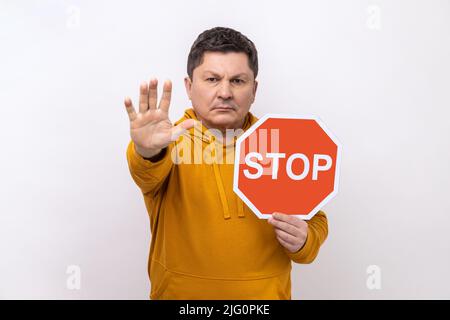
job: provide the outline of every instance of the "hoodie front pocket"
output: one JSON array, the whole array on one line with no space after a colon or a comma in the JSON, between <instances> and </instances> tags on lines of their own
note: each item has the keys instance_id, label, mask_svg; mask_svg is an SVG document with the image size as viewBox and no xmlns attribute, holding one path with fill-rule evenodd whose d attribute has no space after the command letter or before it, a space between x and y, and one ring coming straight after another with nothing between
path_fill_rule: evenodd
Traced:
<instances>
[{"instance_id":1,"label":"hoodie front pocket","mask_svg":"<svg viewBox=\"0 0 450 320\"><path fill-rule=\"evenodd\" d=\"M152 282L152 291L150 297L153 300L157 300L164 299L164 292L166 291L170 281L171 275L169 271L165 272L162 278L159 282L154 285L156 286L154 286ZM153 291L153 287L155 287L155 288Z\"/></svg>"},{"instance_id":2,"label":"hoodie front pocket","mask_svg":"<svg viewBox=\"0 0 450 320\"><path fill-rule=\"evenodd\" d=\"M150 299L155 300L162 299L167 288L170 282L171 272L166 269L162 264L152 259L151 263L150 274L151 288Z\"/></svg>"}]
</instances>

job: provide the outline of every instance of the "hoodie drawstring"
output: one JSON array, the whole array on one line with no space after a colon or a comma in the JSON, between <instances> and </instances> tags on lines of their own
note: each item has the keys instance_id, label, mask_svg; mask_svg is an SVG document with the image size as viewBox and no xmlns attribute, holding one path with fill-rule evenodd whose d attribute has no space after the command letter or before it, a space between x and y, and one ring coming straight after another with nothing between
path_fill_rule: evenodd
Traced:
<instances>
[{"instance_id":1,"label":"hoodie drawstring","mask_svg":"<svg viewBox=\"0 0 450 320\"><path fill-rule=\"evenodd\" d=\"M230 214L225 192L217 163L213 161L214 175L215 173L216 182L218 189L223 208L224 209L223 213L224 219L228 219L232 216Z\"/></svg>"},{"instance_id":2,"label":"hoodie drawstring","mask_svg":"<svg viewBox=\"0 0 450 320\"><path fill-rule=\"evenodd\" d=\"M237 199L238 213L238 217L245 217L245 215L243 209L243 201L238 198Z\"/></svg>"},{"instance_id":3,"label":"hoodie drawstring","mask_svg":"<svg viewBox=\"0 0 450 320\"><path fill-rule=\"evenodd\" d=\"M212 161L213 163L213 168L216 182L219 193L219 194L223 208L223 213L224 219L230 219L231 217L227 200L222 180L220 175L219 168L217 163L216 150L216 145L214 142L214 138L212 137L213 142L214 146L212 153L214 154Z\"/></svg>"},{"instance_id":4,"label":"hoodie drawstring","mask_svg":"<svg viewBox=\"0 0 450 320\"><path fill-rule=\"evenodd\" d=\"M230 219L231 217L227 199L222 179L220 173L217 159L216 154L216 150L217 146L215 143L215 138L211 137L214 145L213 152L212 150L213 156L212 160L213 164L213 169L218 190L220 198L223 208L223 215L224 219ZM243 201L236 197L238 212L238 217L245 217L243 206Z\"/></svg>"},{"instance_id":5,"label":"hoodie drawstring","mask_svg":"<svg viewBox=\"0 0 450 320\"><path fill-rule=\"evenodd\" d=\"M206 136L204 130L205 129L200 123L200 126L196 125L188 131L195 141L195 139L200 139L206 142L213 143L214 147L212 151L213 163L213 169L217 187L220 199L223 209L223 219L231 219L230 208L227 199L223 182L221 177L218 163L216 150L217 146L215 142L215 135ZM244 208L244 203L240 198L236 196L236 200L237 214L239 218L245 217ZM251 124L257 120L253 115L249 114L246 118L243 127L248 129ZM192 108L185 111L185 115L184 119L197 119L195 112ZM237 136L235 139L235 144L236 142Z\"/></svg>"}]
</instances>

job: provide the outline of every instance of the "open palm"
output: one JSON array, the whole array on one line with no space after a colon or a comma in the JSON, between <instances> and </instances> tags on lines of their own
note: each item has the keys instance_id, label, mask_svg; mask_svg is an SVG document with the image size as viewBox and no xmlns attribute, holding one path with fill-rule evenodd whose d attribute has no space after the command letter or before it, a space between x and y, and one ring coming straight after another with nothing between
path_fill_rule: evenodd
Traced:
<instances>
[{"instance_id":1,"label":"open palm","mask_svg":"<svg viewBox=\"0 0 450 320\"><path fill-rule=\"evenodd\" d=\"M176 126L173 125L168 116L168 112L171 99L172 85L170 81L165 81L163 88L163 93L158 109L157 106L157 79L151 79L149 84L145 83L141 84L140 88L139 113L136 112L129 97L125 98L125 106L129 116L130 124L130 135L137 148L155 153L168 146L171 142L176 140L180 134L194 126L194 119L186 120Z\"/></svg>"}]
</instances>

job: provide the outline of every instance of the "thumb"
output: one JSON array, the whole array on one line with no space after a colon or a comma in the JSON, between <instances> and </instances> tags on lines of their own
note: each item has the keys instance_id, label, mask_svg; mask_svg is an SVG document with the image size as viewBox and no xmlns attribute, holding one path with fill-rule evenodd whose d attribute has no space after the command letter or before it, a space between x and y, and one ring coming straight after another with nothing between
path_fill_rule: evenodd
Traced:
<instances>
[{"instance_id":1,"label":"thumb","mask_svg":"<svg viewBox=\"0 0 450 320\"><path fill-rule=\"evenodd\" d=\"M176 141L180 135L184 134L187 130L191 129L195 124L195 120L193 119L189 119L180 123L176 126L172 128L171 141Z\"/></svg>"}]
</instances>

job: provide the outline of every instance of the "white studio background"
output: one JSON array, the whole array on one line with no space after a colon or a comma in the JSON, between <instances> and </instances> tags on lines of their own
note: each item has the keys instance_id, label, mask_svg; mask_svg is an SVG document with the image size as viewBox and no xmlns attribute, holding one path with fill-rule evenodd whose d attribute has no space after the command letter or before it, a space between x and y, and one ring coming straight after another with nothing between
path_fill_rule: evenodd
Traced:
<instances>
[{"instance_id":1,"label":"white studio background","mask_svg":"<svg viewBox=\"0 0 450 320\"><path fill-rule=\"evenodd\" d=\"M329 237L312 265L296 265L293 270L293 299L434 299L450 298L450 142L450 0L246 1L235 0L219 1L26 1L0 0L0 132L2 148L0 162L0 299L147 299L149 291L147 264L150 238L149 223L142 196L129 175L125 154L130 132L122 99L128 94L137 102L139 83L154 76L173 80L174 90L170 114L175 121L190 104L183 85L189 48L200 32L215 26L225 26L237 29L254 41L259 52L260 70L257 98L251 110L259 117L267 112L317 114L339 138L344 146L339 195L324 208L329 217ZM77 287L70 284L70 277L77 272L81 277ZM382 286L370 285L374 269Z\"/></svg>"}]
</instances>

